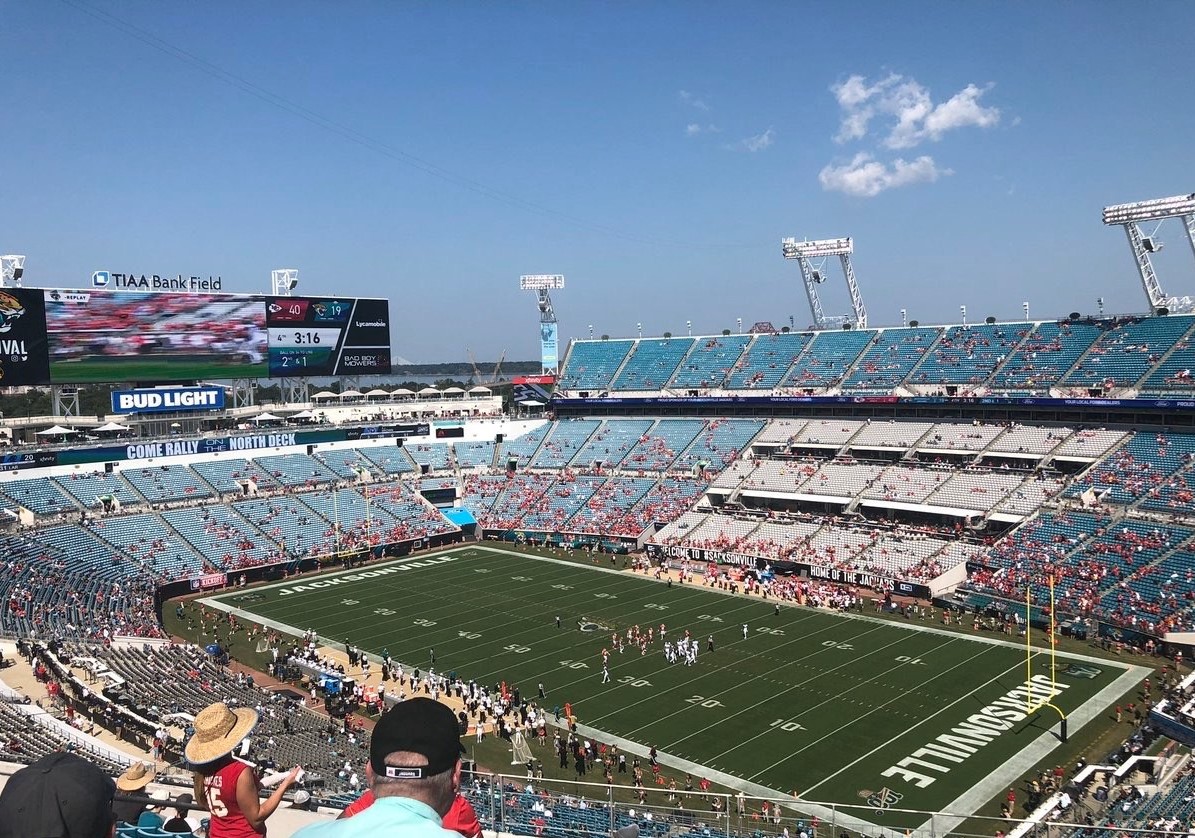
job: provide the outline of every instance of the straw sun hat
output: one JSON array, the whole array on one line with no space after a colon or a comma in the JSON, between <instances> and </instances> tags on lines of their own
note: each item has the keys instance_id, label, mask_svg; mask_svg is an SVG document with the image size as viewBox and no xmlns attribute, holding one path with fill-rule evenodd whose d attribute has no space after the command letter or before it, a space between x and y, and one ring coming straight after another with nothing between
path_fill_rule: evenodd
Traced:
<instances>
[{"instance_id":1,"label":"straw sun hat","mask_svg":"<svg viewBox=\"0 0 1195 838\"><path fill-rule=\"evenodd\" d=\"M138 791L142 789L154 780L155 772L145 764L141 762L134 762L116 779L116 787L119 791L128 792Z\"/></svg>"},{"instance_id":2,"label":"straw sun hat","mask_svg":"<svg viewBox=\"0 0 1195 838\"><path fill-rule=\"evenodd\" d=\"M202 765L218 759L232 752L257 724L258 714L255 710L247 708L230 709L222 701L208 706L198 713L193 724L195 733L186 744L184 754L187 761L196 765Z\"/></svg>"}]
</instances>

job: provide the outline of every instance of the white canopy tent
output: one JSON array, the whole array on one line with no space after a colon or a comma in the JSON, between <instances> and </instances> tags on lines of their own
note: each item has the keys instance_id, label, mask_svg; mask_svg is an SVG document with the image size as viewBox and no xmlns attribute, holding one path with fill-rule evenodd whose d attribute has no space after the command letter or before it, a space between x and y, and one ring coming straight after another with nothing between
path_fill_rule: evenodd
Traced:
<instances>
[{"instance_id":1,"label":"white canopy tent","mask_svg":"<svg viewBox=\"0 0 1195 838\"><path fill-rule=\"evenodd\" d=\"M95 429L96 432L105 433L117 433L130 432L131 428L119 424L114 422L109 422Z\"/></svg>"},{"instance_id":2,"label":"white canopy tent","mask_svg":"<svg viewBox=\"0 0 1195 838\"><path fill-rule=\"evenodd\" d=\"M58 425L54 425L49 428L36 432L36 435L41 436L55 436L68 435L78 433L74 429Z\"/></svg>"}]
</instances>

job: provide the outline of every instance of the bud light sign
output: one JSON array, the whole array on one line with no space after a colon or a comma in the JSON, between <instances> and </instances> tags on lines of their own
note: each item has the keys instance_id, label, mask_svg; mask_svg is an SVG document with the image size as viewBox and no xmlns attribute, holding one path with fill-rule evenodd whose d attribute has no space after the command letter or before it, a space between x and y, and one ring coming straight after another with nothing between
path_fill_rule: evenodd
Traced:
<instances>
[{"instance_id":1,"label":"bud light sign","mask_svg":"<svg viewBox=\"0 0 1195 838\"><path fill-rule=\"evenodd\" d=\"M112 391L111 396L113 412L118 414L174 412L224 409L226 396L222 387L180 387L169 388L138 389L126 391Z\"/></svg>"}]
</instances>

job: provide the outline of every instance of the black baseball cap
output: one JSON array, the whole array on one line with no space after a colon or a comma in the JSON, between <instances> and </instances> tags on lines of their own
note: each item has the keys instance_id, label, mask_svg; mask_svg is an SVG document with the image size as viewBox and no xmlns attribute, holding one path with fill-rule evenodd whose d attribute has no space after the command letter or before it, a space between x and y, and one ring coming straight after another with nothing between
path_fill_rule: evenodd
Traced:
<instances>
[{"instance_id":1,"label":"black baseball cap","mask_svg":"<svg viewBox=\"0 0 1195 838\"><path fill-rule=\"evenodd\" d=\"M465 752L460 740L459 722L450 708L436 700L420 697L400 702L383 715L373 730L370 741L370 763L376 775L393 779L412 780L434 776L451 769ZM395 766L385 764L386 755L400 751L422 754L428 761L425 766Z\"/></svg>"},{"instance_id":2,"label":"black baseball cap","mask_svg":"<svg viewBox=\"0 0 1195 838\"><path fill-rule=\"evenodd\" d=\"M54 752L11 775L0 796L0 838L107 838L115 821L112 806L116 784L99 767L77 755L65 752Z\"/></svg>"}]
</instances>

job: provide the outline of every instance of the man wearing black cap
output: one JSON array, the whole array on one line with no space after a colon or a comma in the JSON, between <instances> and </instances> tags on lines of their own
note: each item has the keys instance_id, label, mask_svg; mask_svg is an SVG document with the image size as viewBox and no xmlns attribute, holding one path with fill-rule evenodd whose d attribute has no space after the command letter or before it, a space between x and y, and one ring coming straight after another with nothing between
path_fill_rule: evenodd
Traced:
<instances>
[{"instance_id":1,"label":"man wearing black cap","mask_svg":"<svg viewBox=\"0 0 1195 838\"><path fill-rule=\"evenodd\" d=\"M366 767L366 779L376 799L373 805L351 818L309 826L295 833L294 838L352 838L385 834L400 830L404 838L460 838L459 834L442 826L442 819L452 806L460 785L462 748L458 721L450 708L430 698L414 698L399 703L382 716L372 732L370 743L370 760Z\"/></svg>"},{"instance_id":2,"label":"man wearing black cap","mask_svg":"<svg viewBox=\"0 0 1195 838\"><path fill-rule=\"evenodd\" d=\"M11 776L0 796L0 838L111 838L115 833L115 817L112 810L116 784L101 769L81 757L65 752L55 752L20 770Z\"/></svg>"}]
</instances>

